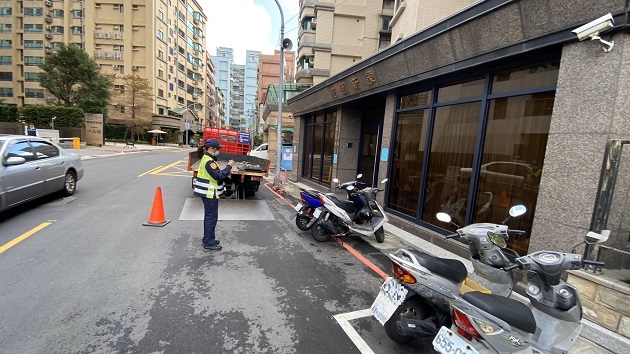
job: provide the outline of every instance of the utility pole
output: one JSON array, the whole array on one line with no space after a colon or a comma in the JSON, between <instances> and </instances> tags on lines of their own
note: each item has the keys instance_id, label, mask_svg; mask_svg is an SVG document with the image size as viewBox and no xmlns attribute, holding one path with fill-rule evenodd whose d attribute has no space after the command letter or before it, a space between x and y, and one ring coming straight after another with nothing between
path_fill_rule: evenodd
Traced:
<instances>
[{"instance_id":1,"label":"utility pole","mask_svg":"<svg viewBox=\"0 0 630 354\"><path fill-rule=\"evenodd\" d=\"M280 12L281 19L280 36L282 42L280 50L280 60L279 85L277 119L277 135L276 158L276 162L274 182L274 186L279 186L280 184L279 178L281 170L282 142L282 109L284 94L283 95L284 57L284 48L291 50L292 44L290 40L284 38L284 19L283 12L278 0L275 0L276 3Z\"/></svg>"}]
</instances>

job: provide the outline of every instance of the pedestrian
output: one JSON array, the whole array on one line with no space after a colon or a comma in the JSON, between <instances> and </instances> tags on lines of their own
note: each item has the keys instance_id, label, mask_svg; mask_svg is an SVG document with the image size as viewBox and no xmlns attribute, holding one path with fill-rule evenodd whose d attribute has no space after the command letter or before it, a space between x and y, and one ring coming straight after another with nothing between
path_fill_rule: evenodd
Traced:
<instances>
[{"instance_id":1,"label":"pedestrian","mask_svg":"<svg viewBox=\"0 0 630 354\"><path fill-rule=\"evenodd\" d=\"M219 153L219 149L224 147L215 139L207 139L203 146L203 155L200 162L197 175L194 180L194 194L201 197L204 207L204 236L202 242L204 249L218 251L223 247L219 245L220 241L216 239L215 231L218 218L218 204L220 195L224 192L223 180L229 176L231 169L234 164L233 160L229 161L227 166L222 170L220 170L216 159Z\"/></svg>"}]
</instances>

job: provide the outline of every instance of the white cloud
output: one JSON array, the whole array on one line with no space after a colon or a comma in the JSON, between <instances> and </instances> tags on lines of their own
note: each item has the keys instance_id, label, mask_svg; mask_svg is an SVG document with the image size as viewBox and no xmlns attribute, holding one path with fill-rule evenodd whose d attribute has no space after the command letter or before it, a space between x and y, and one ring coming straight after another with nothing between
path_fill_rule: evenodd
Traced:
<instances>
[{"instance_id":1,"label":"white cloud","mask_svg":"<svg viewBox=\"0 0 630 354\"><path fill-rule=\"evenodd\" d=\"M255 50L260 51L264 54L272 54L274 50L278 48L279 28L279 13L275 0L200 0L199 2L207 18L206 31L206 48L211 55L216 55L216 47L228 47L234 50L235 64L245 64L245 50ZM280 0L285 20L291 20L285 26L285 36L294 41L294 51L296 47L297 30L290 31L297 26L297 16L293 17L299 10L299 0Z\"/></svg>"}]
</instances>

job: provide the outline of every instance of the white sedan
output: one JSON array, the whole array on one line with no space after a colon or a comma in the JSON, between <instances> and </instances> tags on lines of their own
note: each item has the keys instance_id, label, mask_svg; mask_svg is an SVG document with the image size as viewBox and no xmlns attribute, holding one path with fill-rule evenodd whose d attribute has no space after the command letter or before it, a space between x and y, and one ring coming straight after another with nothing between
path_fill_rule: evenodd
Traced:
<instances>
[{"instance_id":1,"label":"white sedan","mask_svg":"<svg viewBox=\"0 0 630 354\"><path fill-rule=\"evenodd\" d=\"M0 212L18 205L52 193L59 193L65 196L74 194L77 182L83 177L84 172L80 158L77 154L67 152L59 146L47 140L38 137L18 135L0 135Z\"/></svg>"}]
</instances>

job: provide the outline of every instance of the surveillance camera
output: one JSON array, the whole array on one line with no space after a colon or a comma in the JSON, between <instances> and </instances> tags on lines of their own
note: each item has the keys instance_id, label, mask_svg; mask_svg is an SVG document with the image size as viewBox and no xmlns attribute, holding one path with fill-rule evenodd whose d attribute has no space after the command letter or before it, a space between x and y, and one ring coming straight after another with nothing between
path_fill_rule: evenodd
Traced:
<instances>
[{"instance_id":1,"label":"surveillance camera","mask_svg":"<svg viewBox=\"0 0 630 354\"><path fill-rule=\"evenodd\" d=\"M602 230L601 233L597 233L592 231L589 231L586 236L585 239L586 242L591 244L596 243L602 243L606 241L607 241L610 235L610 230Z\"/></svg>"},{"instance_id":2,"label":"surveillance camera","mask_svg":"<svg viewBox=\"0 0 630 354\"><path fill-rule=\"evenodd\" d=\"M579 40L582 41L586 39L595 39L592 37L598 36L600 32L608 29L613 27L614 20L610 12L609 13L578 28L572 31L572 32L576 34Z\"/></svg>"}]
</instances>

